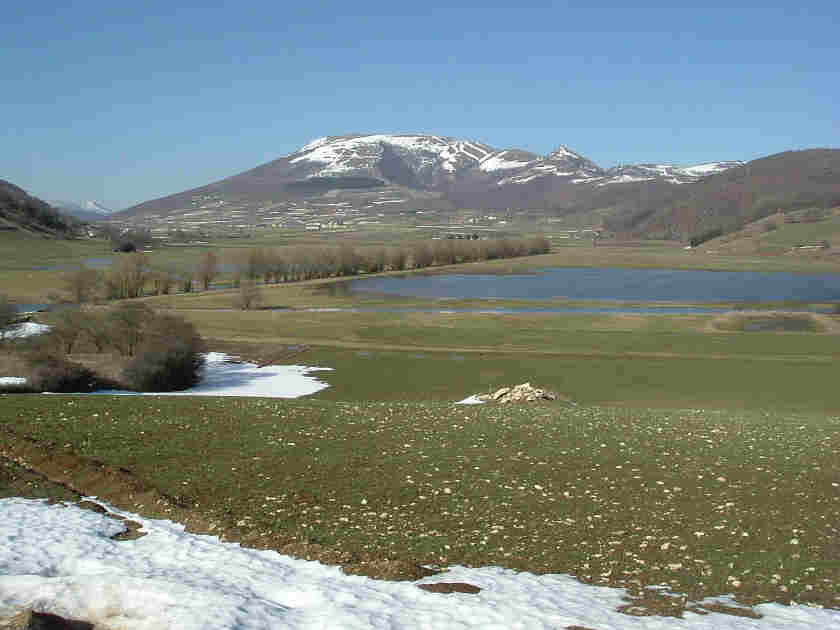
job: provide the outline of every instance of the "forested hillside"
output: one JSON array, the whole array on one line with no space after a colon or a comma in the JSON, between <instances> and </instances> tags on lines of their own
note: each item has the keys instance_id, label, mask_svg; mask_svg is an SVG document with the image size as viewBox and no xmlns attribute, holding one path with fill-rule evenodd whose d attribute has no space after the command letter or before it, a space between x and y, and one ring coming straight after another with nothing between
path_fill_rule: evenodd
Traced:
<instances>
[{"instance_id":1,"label":"forested hillside","mask_svg":"<svg viewBox=\"0 0 840 630\"><path fill-rule=\"evenodd\" d=\"M5 180L0 180L0 230L11 230L55 236L69 236L80 224L76 219L64 215L42 200L30 195L19 187Z\"/></svg>"}]
</instances>

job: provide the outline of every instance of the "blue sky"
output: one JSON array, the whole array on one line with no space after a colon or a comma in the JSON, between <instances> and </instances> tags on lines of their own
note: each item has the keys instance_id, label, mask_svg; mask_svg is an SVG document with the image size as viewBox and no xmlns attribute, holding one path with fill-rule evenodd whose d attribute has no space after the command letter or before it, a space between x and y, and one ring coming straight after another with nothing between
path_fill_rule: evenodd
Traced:
<instances>
[{"instance_id":1,"label":"blue sky","mask_svg":"<svg viewBox=\"0 0 840 630\"><path fill-rule=\"evenodd\" d=\"M46 0L4 6L0 59L4 68L0 104L0 176L43 198L80 201L94 198L116 209L220 179L292 152L316 136L359 132L426 132L476 139L500 148L521 147L544 155L562 143L603 165L651 161L687 164L716 160L749 159L789 149L840 146L840 3L834 2L698 2L693 4L650 2L631 6L624 2L446 2L432 0L407 6L391 1L285 3L279 0L223 3L61 1Z\"/></svg>"}]
</instances>

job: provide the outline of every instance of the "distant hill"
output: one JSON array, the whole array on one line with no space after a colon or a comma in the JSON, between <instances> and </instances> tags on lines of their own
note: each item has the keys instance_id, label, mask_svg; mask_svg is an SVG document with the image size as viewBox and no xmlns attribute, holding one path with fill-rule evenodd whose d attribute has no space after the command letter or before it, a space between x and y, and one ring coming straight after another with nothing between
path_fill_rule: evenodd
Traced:
<instances>
[{"instance_id":1,"label":"distant hill","mask_svg":"<svg viewBox=\"0 0 840 630\"><path fill-rule=\"evenodd\" d=\"M607 189L573 201L557 209L559 213L609 208L605 221L606 227L614 231L676 238L699 234L719 228L725 233L739 229L746 224L779 211L793 211L808 208L829 208L840 205L840 149L810 149L798 151L789 151L758 159L707 177L694 183L676 187L660 181L640 182L620 188Z\"/></svg>"},{"instance_id":2,"label":"distant hill","mask_svg":"<svg viewBox=\"0 0 840 630\"><path fill-rule=\"evenodd\" d=\"M270 208L277 214L297 210L299 205L391 214L405 210L428 208L451 210L461 208L506 209L545 208L593 189L641 181L655 181L678 185L695 182L709 175L741 164L737 162L717 162L685 167L658 164L626 165L606 170L570 148L561 145L549 155L542 156L516 148L498 149L479 141L426 134L351 134L319 138L289 155L207 185L143 203L114 214L114 219L157 218L182 215L198 216L227 211L240 213Z\"/></svg>"},{"instance_id":3,"label":"distant hill","mask_svg":"<svg viewBox=\"0 0 840 630\"><path fill-rule=\"evenodd\" d=\"M118 220L165 221L183 216L196 223L217 223L231 218L269 223L301 210L318 215L390 215L421 210L450 211L465 209L568 217L570 225L601 225L608 231L632 236L687 240L715 229L727 233L768 214L812 206L830 207L840 202L840 149L813 149L786 152L747 162L729 161L680 166L656 163L621 165L607 170L562 144L547 157L518 149L498 149L478 141L433 135L355 134L320 138L289 155L207 185L143 203L110 216Z\"/></svg>"},{"instance_id":4,"label":"distant hill","mask_svg":"<svg viewBox=\"0 0 840 630\"><path fill-rule=\"evenodd\" d=\"M56 236L61 237L70 235L82 224L78 220L63 214L55 208L38 198L30 195L19 187L5 180L0 180L0 230L11 230L47 236Z\"/></svg>"}]
</instances>

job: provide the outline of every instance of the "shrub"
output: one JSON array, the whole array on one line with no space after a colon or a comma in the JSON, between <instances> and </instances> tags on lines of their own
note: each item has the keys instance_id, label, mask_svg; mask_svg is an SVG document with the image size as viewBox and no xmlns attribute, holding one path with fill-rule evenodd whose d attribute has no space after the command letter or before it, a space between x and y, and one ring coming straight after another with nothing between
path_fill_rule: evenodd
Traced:
<instances>
[{"instance_id":1,"label":"shrub","mask_svg":"<svg viewBox=\"0 0 840 630\"><path fill-rule=\"evenodd\" d=\"M180 391L193 386L199 382L204 364L204 357L179 340L168 348L145 351L133 359L126 367L123 372L123 381L132 389L138 391Z\"/></svg>"},{"instance_id":2,"label":"shrub","mask_svg":"<svg viewBox=\"0 0 840 630\"><path fill-rule=\"evenodd\" d=\"M707 230L699 235L695 236L690 239L689 243L691 247L695 247L703 243L723 235L723 229L720 227Z\"/></svg>"},{"instance_id":3,"label":"shrub","mask_svg":"<svg viewBox=\"0 0 840 630\"><path fill-rule=\"evenodd\" d=\"M18 318L17 310L14 304L8 300L7 296L3 295L0 295L0 331L14 322ZM2 333L0 333L0 338L2 338Z\"/></svg>"},{"instance_id":4,"label":"shrub","mask_svg":"<svg viewBox=\"0 0 840 630\"><path fill-rule=\"evenodd\" d=\"M108 312L107 319L111 342L120 353L129 356L134 356L139 346L144 339L148 328L147 324L154 319L154 311L144 303L134 302L127 302L120 305Z\"/></svg>"},{"instance_id":5,"label":"shrub","mask_svg":"<svg viewBox=\"0 0 840 630\"><path fill-rule=\"evenodd\" d=\"M71 393L80 392L90 392L99 388L99 382L94 372L88 368L77 363L72 362L62 355L41 352L37 352L27 357L31 372L28 383L33 390L41 392Z\"/></svg>"},{"instance_id":6,"label":"shrub","mask_svg":"<svg viewBox=\"0 0 840 630\"><path fill-rule=\"evenodd\" d=\"M169 315L158 315L149 322L144 340L137 355L123 370L122 380L131 388L137 391L179 391L193 386L199 382L204 364L204 342L192 324L178 317Z\"/></svg>"}]
</instances>

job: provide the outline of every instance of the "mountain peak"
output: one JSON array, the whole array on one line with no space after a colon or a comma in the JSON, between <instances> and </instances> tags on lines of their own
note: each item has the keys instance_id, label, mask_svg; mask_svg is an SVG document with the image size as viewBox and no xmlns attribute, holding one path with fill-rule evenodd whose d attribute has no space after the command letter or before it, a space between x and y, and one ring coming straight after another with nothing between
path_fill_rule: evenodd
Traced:
<instances>
[{"instance_id":1,"label":"mountain peak","mask_svg":"<svg viewBox=\"0 0 840 630\"><path fill-rule=\"evenodd\" d=\"M548 157L549 159L566 158L581 158L582 156L564 145L559 145Z\"/></svg>"}]
</instances>

